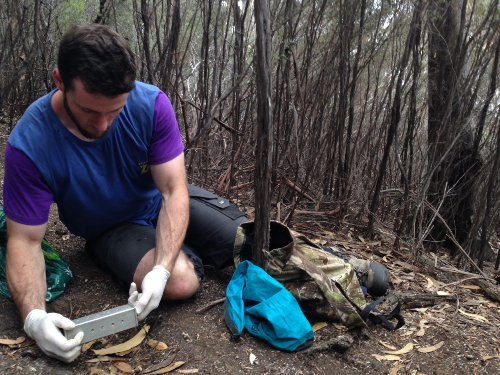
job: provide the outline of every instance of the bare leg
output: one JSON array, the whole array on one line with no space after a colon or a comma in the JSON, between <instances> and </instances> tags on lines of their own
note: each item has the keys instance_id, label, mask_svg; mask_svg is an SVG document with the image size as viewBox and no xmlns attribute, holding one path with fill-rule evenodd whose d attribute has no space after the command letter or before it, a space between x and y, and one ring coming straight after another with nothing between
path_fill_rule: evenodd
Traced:
<instances>
[{"instance_id":1,"label":"bare leg","mask_svg":"<svg viewBox=\"0 0 500 375\"><path fill-rule=\"evenodd\" d=\"M184 252L181 251L178 257L165 288L162 299L184 299L193 295L197 290L199 286L198 277L194 270L194 267L187 257ZM155 248L153 248L143 257L138 265L134 274L133 280L136 284L140 293L143 279L148 272L152 270L153 266Z\"/></svg>"}]
</instances>

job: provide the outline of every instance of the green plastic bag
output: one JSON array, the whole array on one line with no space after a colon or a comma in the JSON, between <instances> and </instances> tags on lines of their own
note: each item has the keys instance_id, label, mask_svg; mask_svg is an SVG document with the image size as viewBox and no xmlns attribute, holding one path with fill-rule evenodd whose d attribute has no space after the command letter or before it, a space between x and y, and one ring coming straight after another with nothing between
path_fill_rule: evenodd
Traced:
<instances>
[{"instance_id":1,"label":"green plastic bag","mask_svg":"<svg viewBox=\"0 0 500 375\"><path fill-rule=\"evenodd\" d=\"M51 301L55 299L63 293L67 285L73 278L72 273L68 266L60 257L54 248L44 238L41 244L46 266L46 280L47 286L46 301ZM12 297L8 288L6 278L5 259L7 236L6 216L3 211L3 207L0 207L0 294L1 294L11 299Z\"/></svg>"}]
</instances>

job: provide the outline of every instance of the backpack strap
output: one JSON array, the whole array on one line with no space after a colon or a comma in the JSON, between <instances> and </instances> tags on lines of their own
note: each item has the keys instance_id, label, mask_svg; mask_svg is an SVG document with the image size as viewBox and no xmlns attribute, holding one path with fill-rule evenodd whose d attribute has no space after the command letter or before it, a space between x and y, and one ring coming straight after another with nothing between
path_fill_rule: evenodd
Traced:
<instances>
[{"instance_id":1,"label":"backpack strap","mask_svg":"<svg viewBox=\"0 0 500 375\"><path fill-rule=\"evenodd\" d=\"M224 303L223 307L224 313L224 319L227 326L231 333L230 341L233 342L238 343L240 340L242 333L238 328L236 324L231 318L228 310L227 299Z\"/></svg>"},{"instance_id":2,"label":"backpack strap","mask_svg":"<svg viewBox=\"0 0 500 375\"><path fill-rule=\"evenodd\" d=\"M393 311L388 314L382 313L375 307L380 303L392 295L388 295L377 300L371 303L364 308L360 315L365 322L368 321L372 322L374 324L382 324L386 328L390 330L396 330L402 327L405 323L403 316L399 314L400 312L400 302L398 297L398 302ZM387 319L392 317L396 318L398 324L395 326Z\"/></svg>"}]
</instances>

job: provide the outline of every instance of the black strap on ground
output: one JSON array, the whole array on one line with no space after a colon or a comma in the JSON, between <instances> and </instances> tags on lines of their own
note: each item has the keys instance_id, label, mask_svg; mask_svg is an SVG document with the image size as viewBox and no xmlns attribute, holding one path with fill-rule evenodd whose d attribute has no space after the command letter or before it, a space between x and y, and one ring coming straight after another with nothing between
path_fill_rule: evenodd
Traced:
<instances>
[{"instance_id":1,"label":"black strap on ground","mask_svg":"<svg viewBox=\"0 0 500 375\"><path fill-rule=\"evenodd\" d=\"M368 320L374 324L382 324L386 328L390 330L396 330L402 327L405 323L403 316L399 314L400 310L400 304L399 300L393 311L388 314L382 313L375 307L391 295L388 295L377 300L371 303L364 308L360 315L365 322ZM395 326L387 319L394 317L397 321L397 325Z\"/></svg>"}]
</instances>

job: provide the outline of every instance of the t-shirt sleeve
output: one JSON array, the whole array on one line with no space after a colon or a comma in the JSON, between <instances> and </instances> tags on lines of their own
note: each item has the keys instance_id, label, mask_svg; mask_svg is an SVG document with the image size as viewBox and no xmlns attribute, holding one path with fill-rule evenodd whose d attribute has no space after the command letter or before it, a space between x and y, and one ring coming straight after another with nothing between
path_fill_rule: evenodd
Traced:
<instances>
[{"instance_id":1,"label":"t-shirt sleeve","mask_svg":"<svg viewBox=\"0 0 500 375\"><path fill-rule=\"evenodd\" d=\"M149 152L149 160L150 164L155 165L164 163L173 159L182 153L184 149L174 110L166 94L160 90L155 103L153 121L153 132Z\"/></svg>"},{"instance_id":2,"label":"t-shirt sleeve","mask_svg":"<svg viewBox=\"0 0 500 375\"><path fill-rule=\"evenodd\" d=\"M3 192L5 215L12 220L25 225L40 225L46 223L48 219L50 207L53 201L53 195L41 174L32 161L21 151L7 143L5 157L5 170Z\"/></svg>"}]
</instances>

